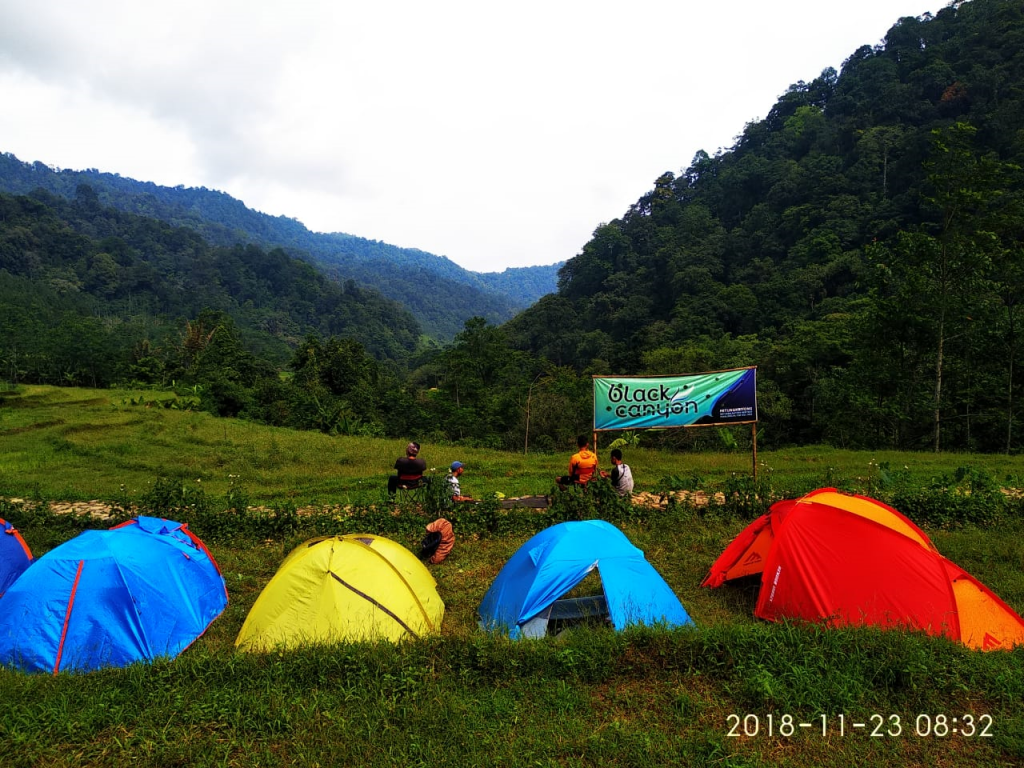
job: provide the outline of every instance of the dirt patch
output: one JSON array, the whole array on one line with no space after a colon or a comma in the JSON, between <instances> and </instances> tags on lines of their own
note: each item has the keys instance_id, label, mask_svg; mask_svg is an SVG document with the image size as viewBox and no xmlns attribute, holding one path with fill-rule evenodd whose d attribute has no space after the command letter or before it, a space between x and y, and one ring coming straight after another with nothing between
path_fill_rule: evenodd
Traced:
<instances>
[{"instance_id":1,"label":"dirt patch","mask_svg":"<svg viewBox=\"0 0 1024 768\"><path fill-rule=\"evenodd\" d=\"M681 490L668 495L663 495L644 492L633 494L633 504L639 506L664 508L668 505L670 498L679 503L691 504L697 506L707 506L713 499L716 504L725 504L725 493L719 492L710 495L703 491L695 491Z\"/></svg>"},{"instance_id":2,"label":"dirt patch","mask_svg":"<svg viewBox=\"0 0 1024 768\"><path fill-rule=\"evenodd\" d=\"M87 516L102 520L109 519L112 514L112 508L109 504L96 500L81 502L47 502L50 511L56 514L71 514L79 516ZM32 509L36 507L38 503L17 498L13 498L5 500L13 504L22 505L27 508Z\"/></svg>"},{"instance_id":3,"label":"dirt patch","mask_svg":"<svg viewBox=\"0 0 1024 768\"><path fill-rule=\"evenodd\" d=\"M705 506L713 502L719 505L725 504L725 494L721 492L710 494L703 491L691 491L683 490L667 495L644 492L633 494L632 501L635 506L664 509L672 497L677 503ZM50 511L56 514L71 514L81 516L89 516L95 519L103 520L111 518L113 508L110 504L96 500L72 502L53 501L48 503ZM317 507L311 506L301 507L296 510L298 515L327 514L345 515L351 508L333 505L324 505ZM1014 488L1003 488L1002 493L1015 499L1024 496L1024 489ZM16 498L6 499L13 504L20 504L32 508L37 503ZM271 511L266 507L250 507L249 511L266 512Z\"/></svg>"}]
</instances>

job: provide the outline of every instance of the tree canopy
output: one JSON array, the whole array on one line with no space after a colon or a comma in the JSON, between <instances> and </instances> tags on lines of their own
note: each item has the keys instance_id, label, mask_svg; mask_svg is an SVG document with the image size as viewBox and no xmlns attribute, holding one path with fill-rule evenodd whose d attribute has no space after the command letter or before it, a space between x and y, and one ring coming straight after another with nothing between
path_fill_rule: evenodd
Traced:
<instances>
[{"instance_id":1,"label":"tree canopy","mask_svg":"<svg viewBox=\"0 0 1024 768\"><path fill-rule=\"evenodd\" d=\"M788 417L772 424L773 439L903 447L1013 449L1021 444L1013 430L1020 386L1016 372L1021 251L1024 100L1024 21L1020 4L999 0L953 3L934 15L899 19L880 45L858 48L841 68L789 87L764 119L747 125L733 147L712 157L701 151L679 175L667 172L620 218L598 226L591 241L559 271L559 291L507 324L507 332L517 348L584 370L620 374L665 372L663 361L704 365L758 365L761 383L778 391ZM749 340L747 354L733 359L726 352L738 338Z\"/></svg>"},{"instance_id":2,"label":"tree canopy","mask_svg":"<svg viewBox=\"0 0 1024 768\"><path fill-rule=\"evenodd\" d=\"M1024 288L1024 7L1009 0L972 0L896 22L879 45L856 49L840 68L788 87L764 119L747 123L732 147L712 155L700 150L683 170L666 172L619 218L597 225L590 241L558 271L557 288L509 321L486 310L462 316L449 344L425 343L408 311L354 282L333 282L284 251L231 242L210 245L195 231L106 208L104 196L88 185L76 188L71 202L46 192L0 197L0 351L6 376L84 383L191 379L204 390L207 407L276 423L339 432L404 435L525 450L561 449L591 425L591 374L679 374L757 365L761 441L766 445L826 442L848 447L1018 452L1022 447L1021 310ZM713 430L653 433L644 440L683 444L714 440ZM418 293L470 310L464 289L436 291L425 277Z\"/></svg>"}]
</instances>

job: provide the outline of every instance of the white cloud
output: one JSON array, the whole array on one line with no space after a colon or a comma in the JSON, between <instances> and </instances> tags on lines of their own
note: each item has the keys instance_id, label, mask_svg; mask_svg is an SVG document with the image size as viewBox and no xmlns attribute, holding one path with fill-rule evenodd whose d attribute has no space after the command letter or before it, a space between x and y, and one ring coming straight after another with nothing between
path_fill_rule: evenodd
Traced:
<instances>
[{"instance_id":1,"label":"white cloud","mask_svg":"<svg viewBox=\"0 0 1024 768\"><path fill-rule=\"evenodd\" d=\"M438 253L477 271L556 261L575 256L598 224L620 215L664 172L684 169L697 151L729 147L748 121L762 118L789 85L838 65L860 45L877 43L900 16L924 13L923 0L867 0L833 3L824 14L819 0L739 1L697 4L668 0L548 0L499 5L455 0L421 3L404 0L371 3L186 0L161 6L122 0L37 0L0 7L0 151L66 168L93 167L143 180L222 189L260 211L297 218L314 230L344 232Z\"/></svg>"}]
</instances>

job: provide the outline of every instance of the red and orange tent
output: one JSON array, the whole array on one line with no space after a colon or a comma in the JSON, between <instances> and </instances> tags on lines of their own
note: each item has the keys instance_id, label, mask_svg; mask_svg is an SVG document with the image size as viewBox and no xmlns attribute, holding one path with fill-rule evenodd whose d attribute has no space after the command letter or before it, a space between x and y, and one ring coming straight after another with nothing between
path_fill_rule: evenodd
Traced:
<instances>
[{"instance_id":1,"label":"red and orange tent","mask_svg":"<svg viewBox=\"0 0 1024 768\"><path fill-rule=\"evenodd\" d=\"M740 533L713 564L702 586L715 587L733 579L761 574L761 586L754 615L772 621L787 618L824 622L832 626L859 625L908 628L946 636L977 650L1007 649L1024 642L1024 621L985 585L940 554L925 533L897 510L869 497L848 495L827 487L795 500L780 501Z\"/></svg>"}]
</instances>

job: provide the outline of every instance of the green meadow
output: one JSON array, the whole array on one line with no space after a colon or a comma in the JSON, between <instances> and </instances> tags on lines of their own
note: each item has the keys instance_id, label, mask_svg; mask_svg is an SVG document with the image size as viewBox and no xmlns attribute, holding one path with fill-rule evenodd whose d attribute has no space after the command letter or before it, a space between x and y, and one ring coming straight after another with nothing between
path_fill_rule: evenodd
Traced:
<instances>
[{"instance_id":1,"label":"green meadow","mask_svg":"<svg viewBox=\"0 0 1024 768\"><path fill-rule=\"evenodd\" d=\"M1024 460L1017 456L848 452L823 447L759 453L756 482L749 453L671 453L633 447L626 452L640 491L667 502L652 508L629 508L606 497L557 499L551 510L499 510L492 497L549 494L569 455L508 454L424 442L421 454L438 475L455 458L466 463L463 489L486 502L451 513L458 541L450 558L432 569L447 608L440 636L397 645L355 644L253 655L236 653L232 644L250 607L287 552L311 535L367 528L414 548L431 515L410 505L389 506L382 488L404 441L341 437L276 429L161 406L155 393L25 387L0 393L0 515L17 526L37 555L100 521L48 511L44 502L102 500L121 517L137 510L186 520L219 561L231 597L227 610L194 645L173 661L80 675L42 676L0 669L0 765L7 766L805 766L1007 766L1024 764L1024 650L983 653L914 633L767 623L752 618L756 586L704 590L698 585L714 558L770 501L828 485L884 497L922 525L942 553L980 579L1017 611L1024 611L1024 520L1019 499L1003 491L1024 485ZM514 642L479 631L475 609L504 562L527 538L551 523L580 516L601 517L617 524L659 570L697 623L695 629L575 630L542 641ZM722 493L721 503L693 504L669 495L678 489Z\"/></svg>"},{"instance_id":2,"label":"green meadow","mask_svg":"<svg viewBox=\"0 0 1024 768\"><path fill-rule=\"evenodd\" d=\"M175 399L173 394L28 386L0 394L0 495L72 500L133 498L145 493L159 477L197 485L217 497L242 486L256 505L290 504L301 505L367 503L379 500L395 459L403 453L406 440L334 436L269 427L194 411L163 408L158 403ZM1024 458L1019 456L847 451L824 447L805 447L757 453L758 480L809 490L822 484L868 488L879 479L880 466L894 477L922 485L966 465L982 470L1003 484L1024 484ZM513 496L551 493L556 475L565 474L572 445L561 454L518 454L423 442L422 455L433 473L442 475L454 459L466 463L463 487L478 498L496 493ZM640 491L654 492L667 487L723 490L733 478L749 479L754 468L750 451L673 453L640 447L625 449ZM608 467L607 450L598 444L602 465Z\"/></svg>"}]
</instances>

